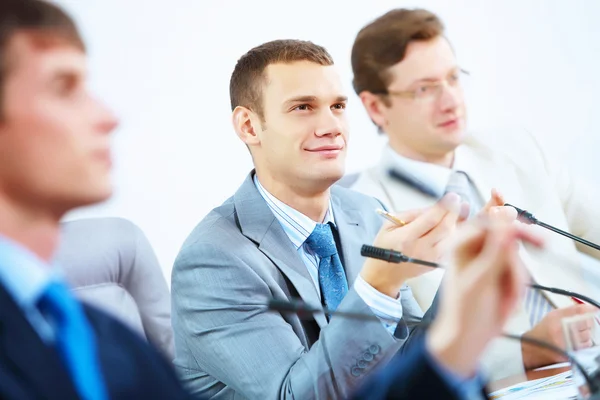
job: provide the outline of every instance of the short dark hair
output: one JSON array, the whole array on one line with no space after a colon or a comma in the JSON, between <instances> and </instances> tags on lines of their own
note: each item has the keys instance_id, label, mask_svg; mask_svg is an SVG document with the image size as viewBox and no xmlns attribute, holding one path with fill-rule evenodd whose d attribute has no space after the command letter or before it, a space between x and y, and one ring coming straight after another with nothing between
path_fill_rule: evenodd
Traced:
<instances>
[{"instance_id":1,"label":"short dark hair","mask_svg":"<svg viewBox=\"0 0 600 400\"><path fill-rule=\"evenodd\" d=\"M422 9L394 9L376 19L361 29L358 34L353 45L351 55L351 61L354 78L352 84L357 95L364 91L375 93L386 93L391 78L387 72L390 67L400 62L404 59L408 45L414 41L425 41L433 39L444 34L444 25L436 15L429 11Z\"/></svg>"},{"instance_id":2,"label":"short dark hair","mask_svg":"<svg viewBox=\"0 0 600 400\"><path fill-rule=\"evenodd\" d=\"M61 41L75 46L85 52L84 43L74 22L61 8L45 0L0 0L0 116L2 116L4 95L4 88L9 70L8 52L11 40L17 33L25 32L33 34L36 40L51 42L52 41Z\"/></svg>"},{"instance_id":3,"label":"short dark hair","mask_svg":"<svg viewBox=\"0 0 600 400\"><path fill-rule=\"evenodd\" d=\"M251 109L263 118L262 86L266 81L264 72L269 65L277 63L290 63L298 61L308 61L325 66L333 65L333 59L326 49L309 41L295 40L275 40L260 45L250 50L239 59L231 76L230 83L230 97L232 112L238 105Z\"/></svg>"}]
</instances>

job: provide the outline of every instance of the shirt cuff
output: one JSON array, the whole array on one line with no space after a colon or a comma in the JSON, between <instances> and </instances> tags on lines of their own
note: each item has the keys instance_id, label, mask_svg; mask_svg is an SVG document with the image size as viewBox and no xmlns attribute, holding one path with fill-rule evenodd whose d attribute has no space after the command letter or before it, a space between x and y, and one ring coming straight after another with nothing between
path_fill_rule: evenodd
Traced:
<instances>
[{"instance_id":1,"label":"shirt cuff","mask_svg":"<svg viewBox=\"0 0 600 400\"><path fill-rule=\"evenodd\" d=\"M372 311L381 321L384 327L393 335L396 329L398 322L402 319L403 313L400 294L399 292L397 299L390 297L378 291L369 284L359 275L355 281L354 286L356 292Z\"/></svg>"},{"instance_id":2,"label":"shirt cuff","mask_svg":"<svg viewBox=\"0 0 600 400\"><path fill-rule=\"evenodd\" d=\"M460 399L479 399L484 400L483 394L483 390L485 379L481 373L476 374L474 377L466 378L457 374L438 362L436 358L430 352L425 345L425 354L429 362L433 369L441 378L446 384L455 394Z\"/></svg>"}]
</instances>

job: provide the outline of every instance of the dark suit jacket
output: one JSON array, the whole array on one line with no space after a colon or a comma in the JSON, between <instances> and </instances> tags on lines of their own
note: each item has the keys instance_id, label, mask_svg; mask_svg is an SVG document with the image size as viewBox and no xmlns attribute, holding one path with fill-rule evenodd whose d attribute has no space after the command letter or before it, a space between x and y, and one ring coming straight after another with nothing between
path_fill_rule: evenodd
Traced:
<instances>
[{"instance_id":1,"label":"dark suit jacket","mask_svg":"<svg viewBox=\"0 0 600 400\"><path fill-rule=\"evenodd\" d=\"M391 360L389 364L383 367L369 379L365 383L350 399L355 400L367 399L372 400L394 399L398 400L431 399L442 400L446 399L455 400L461 400L446 383L431 363L430 359L426 354L424 335L420 335L415 337L411 347L403 353L399 353ZM482 398L487 398L484 390L482 387Z\"/></svg>"},{"instance_id":2,"label":"dark suit jacket","mask_svg":"<svg viewBox=\"0 0 600 400\"><path fill-rule=\"evenodd\" d=\"M55 349L46 345L32 327L5 288L0 283L0 399L58 399L62 400L79 399L68 372ZM96 334L99 357L110 399L186 399L190 397L182 388L172 368L160 354L144 342L140 337L118 322L92 307L84 305L84 309L91 325Z\"/></svg>"}]
</instances>

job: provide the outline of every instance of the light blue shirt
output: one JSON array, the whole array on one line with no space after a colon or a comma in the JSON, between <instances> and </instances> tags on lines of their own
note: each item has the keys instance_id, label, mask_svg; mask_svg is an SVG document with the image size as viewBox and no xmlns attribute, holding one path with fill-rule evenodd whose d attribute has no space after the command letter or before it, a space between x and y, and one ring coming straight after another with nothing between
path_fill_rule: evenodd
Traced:
<instances>
[{"instance_id":1,"label":"light blue shirt","mask_svg":"<svg viewBox=\"0 0 600 400\"><path fill-rule=\"evenodd\" d=\"M37 307L37 303L44 290L51 281L59 279L59 274L49 265L22 246L0 235L0 282L6 289L34 329L45 343L52 343L54 339L54 331L51 324L45 319Z\"/></svg>"},{"instance_id":2,"label":"light blue shirt","mask_svg":"<svg viewBox=\"0 0 600 400\"><path fill-rule=\"evenodd\" d=\"M260 183L254 174L254 182L259 192L279 222L290 240L297 250L300 257L306 266L320 297L320 287L318 277L318 269L320 258L304 243L318 224L308 217L279 200L269 193ZM354 283L354 288L357 293L370 308L375 315L380 318L385 328L393 335L403 314L400 295L395 299L383 294L372 287L359 275ZM330 223L335 226L334 212L330 201L328 209L322 223Z\"/></svg>"}]
</instances>

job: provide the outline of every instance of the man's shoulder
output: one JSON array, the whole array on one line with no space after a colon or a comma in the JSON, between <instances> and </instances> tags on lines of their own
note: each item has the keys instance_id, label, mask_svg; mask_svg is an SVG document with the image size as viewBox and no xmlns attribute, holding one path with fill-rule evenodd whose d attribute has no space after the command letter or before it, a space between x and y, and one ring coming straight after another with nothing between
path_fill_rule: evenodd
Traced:
<instances>
[{"instance_id":1,"label":"man's shoulder","mask_svg":"<svg viewBox=\"0 0 600 400\"><path fill-rule=\"evenodd\" d=\"M219 206L211 210L193 229L183 244L183 248L190 245L200 242L222 242L221 236L230 237L231 235L242 234L238 222L233 196Z\"/></svg>"},{"instance_id":2,"label":"man's shoulder","mask_svg":"<svg viewBox=\"0 0 600 400\"><path fill-rule=\"evenodd\" d=\"M521 126L509 124L505 124L483 130L471 131L464 142L463 147L474 154L491 162L500 163L509 163L517 166L530 165L537 165L542 166L545 162L545 151L539 140L527 129Z\"/></svg>"},{"instance_id":3,"label":"man's shoulder","mask_svg":"<svg viewBox=\"0 0 600 400\"><path fill-rule=\"evenodd\" d=\"M217 262L227 264L237 263L239 259L252 259L258 250L258 245L243 233L239 214L233 196L209 212L192 230L182 245L175 260L172 273L173 278L179 271L188 270L198 263L212 263Z\"/></svg>"}]
</instances>

